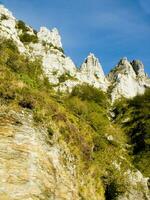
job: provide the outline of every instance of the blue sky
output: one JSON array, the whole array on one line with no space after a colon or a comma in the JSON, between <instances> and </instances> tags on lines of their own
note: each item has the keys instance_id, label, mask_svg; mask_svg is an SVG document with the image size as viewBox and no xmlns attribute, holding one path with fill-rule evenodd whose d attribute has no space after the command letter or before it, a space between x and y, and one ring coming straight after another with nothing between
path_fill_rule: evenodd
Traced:
<instances>
[{"instance_id":1,"label":"blue sky","mask_svg":"<svg viewBox=\"0 0 150 200\"><path fill-rule=\"evenodd\" d=\"M34 28L38 30L40 26L45 26L49 28L57 27L59 29L62 39L63 46L66 53L68 55L72 58L76 65L80 66L89 53L90 52L94 53L99 58L105 72L107 74L111 68L115 66L120 58L127 56L129 60L136 59L142 60L145 66L145 71L150 75L150 0L2 0L5 6L10 9L17 18L25 21Z\"/></svg>"}]
</instances>

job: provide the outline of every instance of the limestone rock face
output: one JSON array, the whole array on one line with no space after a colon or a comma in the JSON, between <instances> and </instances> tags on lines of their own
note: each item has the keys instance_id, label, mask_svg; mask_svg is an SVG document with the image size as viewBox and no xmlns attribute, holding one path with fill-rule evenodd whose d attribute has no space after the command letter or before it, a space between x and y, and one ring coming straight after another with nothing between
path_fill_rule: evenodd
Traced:
<instances>
[{"instance_id":1,"label":"limestone rock face","mask_svg":"<svg viewBox=\"0 0 150 200\"><path fill-rule=\"evenodd\" d=\"M47 134L46 130L41 127L38 128L33 125L32 115L10 111L9 113L1 112L0 121L0 200L22 200L33 199L31 200L40 199L46 200L50 199L53 200L62 199L71 200L75 200L79 199L78 194L78 186L76 180L76 173L74 159L67 148L65 144L60 144L55 141L50 146L50 141Z\"/></svg>"},{"instance_id":2,"label":"limestone rock face","mask_svg":"<svg viewBox=\"0 0 150 200\"><path fill-rule=\"evenodd\" d=\"M51 138L49 135L47 129L40 125L36 126L31 113L24 110L17 112L9 109L5 107L0 107L1 110L0 115L0 200L64 200L81 200L80 192L82 187L85 199L91 200L91 195L93 200L104 200L103 192L96 190L98 183L95 183L92 173L88 175L80 172L78 167L76 158L71 153L65 141L61 139L57 124L51 121L51 125L55 133Z\"/></svg>"},{"instance_id":3,"label":"limestone rock face","mask_svg":"<svg viewBox=\"0 0 150 200\"><path fill-rule=\"evenodd\" d=\"M0 5L0 37L3 38L10 39L14 41L18 48L18 49L21 53L25 52L25 48L23 44L20 40L18 36L18 35L16 27L16 20L10 11L2 5Z\"/></svg>"},{"instance_id":4,"label":"limestone rock face","mask_svg":"<svg viewBox=\"0 0 150 200\"><path fill-rule=\"evenodd\" d=\"M134 70L137 75L141 76L145 76L144 67L143 63L141 61L137 60L133 60L131 63L131 65L132 65Z\"/></svg>"},{"instance_id":5,"label":"limestone rock face","mask_svg":"<svg viewBox=\"0 0 150 200\"><path fill-rule=\"evenodd\" d=\"M49 30L45 27L41 27L40 30L37 35L39 39L40 42L45 42L47 44L51 44L57 47L61 47L62 49L61 38L57 29L55 28L54 28L51 30Z\"/></svg>"},{"instance_id":6,"label":"limestone rock face","mask_svg":"<svg viewBox=\"0 0 150 200\"><path fill-rule=\"evenodd\" d=\"M73 72L73 67L71 71L67 71L74 77L69 80L67 80L63 83L60 84L57 88L61 91L67 91L71 92L72 88L79 84L79 85L86 84L84 83L91 85L104 91L106 91L108 87L109 83L105 77L102 67L98 59L98 58L95 57L94 54L90 53L81 66L78 70L74 70L75 73L71 73Z\"/></svg>"},{"instance_id":7,"label":"limestone rock face","mask_svg":"<svg viewBox=\"0 0 150 200\"><path fill-rule=\"evenodd\" d=\"M85 61L81 66L79 73L77 73L77 78L83 83L87 83L103 90L106 91L108 86L108 83L105 77L101 64L99 62L98 58L95 57L94 54L90 53L88 57L87 57Z\"/></svg>"},{"instance_id":8,"label":"limestone rock face","mask_svg":"<svg viewBox=\"0 0 150 200\"><path fill-rule=\"evenodd\" d=\"M94 54L90 53L83 64L82 64L81 68L81 72L86 73L90 75L90 74L94 73L94 75L95 75L99 78L105 79L105 77L101 64L99 62L98 58L95 57Z\"/></svg>"},{"instance_id":9,"label":"limestone rock face","mask_svg":"<svg viewBox=\"0 0 150 200\"><path fill-rule=\"evenodd\" d=\"M136 61L134 61L131 63L126 59L128 58L125 58L121 59L117 66L109 73L108 77L107 77L109 82L111 83L109 88L109 92L111 93L112 100L113 102L117 99L121 97L131 98L139 94L143 94L145 90L146 87L150 87L150 81L144 72L144 66L140 63Z\"/></svg>"},{"instance_id":10,"label":"limestone rock face","mask_svg":"<svg viewBox=\"0 0 150 200\"><path fill-rule=\"evenodd\" d=\"M72 58L70 58L66 56L61 52L57 49L51 48L48 44L45 46L44 46L40 43L33 44L33 43L28 46L28 51L31 58L35 58L39 57L42 61L43 70L46 75L48 78L50 83L54 84L58 84L59 82L59 77L64 74L68 74L71 76L75 76L76 72L76 67L71 59Z\"/></svg>"},{"instance_id":11,"label":"limestone rock face","mask_svg":"<svg viewBox=\"0 0 150 200\"><path fill-rule=\"evenodd\" d=\"M140 200L149 200L150 198L149 191L147 183L148 183L148 178L143 177L143 176L140 171L133 171L129 170L125 173L126 185L128 185L127 191L123 194L118 197L117 196L117 200L135 200L133 199ZM141 189L138 189L139 188Z\"/></svg>"},{"instance_id":12,"label":"limestone rock face","mask_svg":"<svg viewBox=\"0 0 150 200\"><path fill-rule=\"evenodd\" d=\"M55 84L59 83L59 77L63 74L69 74L70 76L74 76L76 72L76 68L74 64L70 58L69 57L65 57L60 55L51 53L52 54L48 54L44 57L43 58L43 68L49 79L49 81Z\"/></svg>"}]
</instances>

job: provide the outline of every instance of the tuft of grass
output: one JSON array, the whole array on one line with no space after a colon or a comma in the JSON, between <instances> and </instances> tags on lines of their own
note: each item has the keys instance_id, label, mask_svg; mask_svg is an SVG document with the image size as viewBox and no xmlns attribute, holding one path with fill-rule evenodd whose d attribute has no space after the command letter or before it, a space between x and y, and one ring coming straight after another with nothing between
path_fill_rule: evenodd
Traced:
<instances>
[{"instance_id":1,"label":"tuft of grass","mask_svg":"<svg viewBox=\"0 0 150 200\"><path fill-rule=\"evenodd\" d=\"M62 83L68 80L76 80L76 78L72 76L68 73L65 73L61 75L58 79L59 79L59 83Z\"/></svg>"},{"instance_id":2,"label":"tuft of grass","mask_svg":"<svg viewBox=\"0 0 150 200\"><path fill-rule=\"evenodd\" d=\"M55 46L51 43L46 43L44 40L42 43L46 50L53 49L55 49L61 52L62 52L62 58L64 53L65 53L63 48Z\"/></svg>"}]
</instances>

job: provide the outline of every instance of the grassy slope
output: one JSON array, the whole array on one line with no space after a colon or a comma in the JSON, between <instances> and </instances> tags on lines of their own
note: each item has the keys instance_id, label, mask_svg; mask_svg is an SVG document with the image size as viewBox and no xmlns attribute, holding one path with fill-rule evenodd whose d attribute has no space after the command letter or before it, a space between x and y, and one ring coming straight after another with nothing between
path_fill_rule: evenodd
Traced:
<instances>
[{"instance_id":1,"label":"grassy slope","mask_svg":"<svg viewBox=\"0 0 150 200\"><path fill-rule=\"evenodd\" d=\"M131 152L134 156L134 160L133 161L135 165L145 176L149 177L150 175L150 170L149 166L150 160L150 91L148 88L144 95L138 96L130 100L125 100L125 99L117 103L116 103L114 111L116 113L116 117L115 121L122 126L126 133L129 137L129 142L132 146Z\"/></svg>"},{"instance_id":2,"label":"grassy slope","mask_svg":"<svg viewBox=\"0 0 150 200\"><path fill-rule=\"evenodd\" d=\"M103 196L106 189L107 199L114 199L117 195L125 190L124 182L122 176L123 172L127 170L131 162L131 156L128 155L128 151L126 148L127 138L126 136L118 124L111 123L108 118L109 102L107 95L95 88L85 85L76 87L71 94L62 95L62 94L54 92L46 77L43 74L40 60L30 61L19 53L12 41L0 41L0 104L17 111L24 109L32 111L34 117L35 123L45 125L51 138L55 132L51 126L52 122L57 126L61 135L61 139L67 142L68 146L76 158L78 167L79 180L84 179L85 184L80 189L80 196L84 199L86 193L88 193L88 184L92 183L96 189L95 193ZM120 171L118 171L114 163L120 163ZM117 118L119 122L119 114Z\"/></svg>"}]
</instances>

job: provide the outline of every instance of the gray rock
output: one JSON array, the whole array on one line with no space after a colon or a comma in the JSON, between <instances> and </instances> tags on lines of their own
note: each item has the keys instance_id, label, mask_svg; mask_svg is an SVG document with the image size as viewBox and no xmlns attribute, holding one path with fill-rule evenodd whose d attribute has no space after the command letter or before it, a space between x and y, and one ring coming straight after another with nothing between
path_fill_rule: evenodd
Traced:
<instances>
[{"instance_id":1,"label":"gray rock","mask_svg":"<svg viewBox=\"0 0 150 200\"><path fill-rule=\"evenodd\" d=\"M140 76L145 76L144 67L143 63L141 61L137 60L133 60L131 63L132 66L136 74Z\"/></svg>"}]
</instances>

